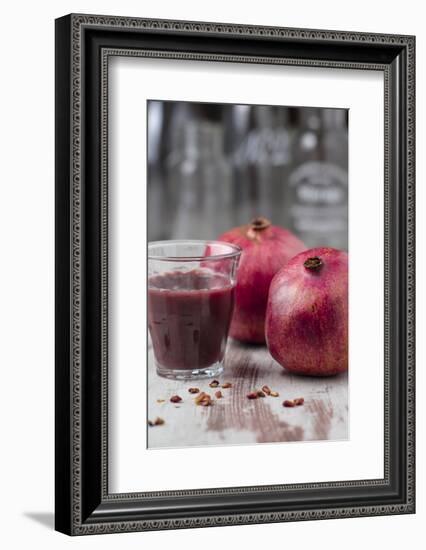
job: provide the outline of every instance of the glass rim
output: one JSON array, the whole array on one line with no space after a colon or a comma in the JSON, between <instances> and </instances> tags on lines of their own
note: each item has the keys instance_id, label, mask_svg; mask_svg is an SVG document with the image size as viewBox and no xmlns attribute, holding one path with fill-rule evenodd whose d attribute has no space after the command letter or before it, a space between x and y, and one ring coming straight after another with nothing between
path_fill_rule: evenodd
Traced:
<instances>
[{"instance_id":1,"label":"glass rim","mask_svg":"<svg viewBox=\"0 0 426 550\"><path fill-rule=\"evenodd\" d=\"M148 260L166 261L175 262L186 262L201 261L205 260L212 261L235 258L240 256L243 250L237 245L224 241L213 240L181 239L175 240L171 240L153 241L148 243ZM156 256L150 255L150 249L157 247L168 245L168 244L183 245L202 245L206 246L211 245L218 245L227 247L231 249L231 251L227 253L204 256Z\"/></svg>"}]
</instances>

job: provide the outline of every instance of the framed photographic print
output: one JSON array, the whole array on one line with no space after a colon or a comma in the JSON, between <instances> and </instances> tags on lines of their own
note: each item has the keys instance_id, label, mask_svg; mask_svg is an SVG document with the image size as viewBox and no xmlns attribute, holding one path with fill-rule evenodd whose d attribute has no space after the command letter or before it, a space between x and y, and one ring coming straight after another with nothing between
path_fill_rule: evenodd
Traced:
<instances>
[{"instance_id":1,"label":"framed photographic print","mask_svg":"<svg viewBox=\"0 0 426 550\"><path fill-rule=\"evenodd\" d=\"M73 535L413 513L415 509L414 400L414 319L415 37L405 36L72 14L56 21L56 530Z\"/></svg>"}]
</instances>

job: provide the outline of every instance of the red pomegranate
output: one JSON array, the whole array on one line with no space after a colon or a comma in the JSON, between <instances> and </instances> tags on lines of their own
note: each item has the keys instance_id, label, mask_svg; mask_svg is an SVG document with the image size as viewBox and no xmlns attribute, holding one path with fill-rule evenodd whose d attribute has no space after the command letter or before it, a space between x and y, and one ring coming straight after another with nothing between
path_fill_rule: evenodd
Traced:
<instances>
[{"instance_id":1,"label":"red pomegranate","mask_svg":"<svg viewBox=\"0 0 426 550\"><path fill-rule=\"evenodd\" d=\"M249 224L235 228L221 235L218 240L229 242L238 245L242 250L238 271L235 299L235 307L230 329L230 336L238 340L250 343L265 343L265 319L267 300L270 283L275 274L296 254L305 249L304 245L297 237L287 230L278 226L273 226L269 220L261 217L255 219Z\"/></svg>"},{"instance_id":2,"label":"red pomegranate","mask_svg":"<svg viewBox=\"0 0 426 550\"><path fill-rule=\"evenodd\" d=\"M327 376L337 374L348 370L348 256L345 252L331 248L315 248L300 253L275 275L270 287L267 309L265 330L267 343L270 353L278 363L289 371L299 374L317 376Z\"/></svg>"}]
</instances>

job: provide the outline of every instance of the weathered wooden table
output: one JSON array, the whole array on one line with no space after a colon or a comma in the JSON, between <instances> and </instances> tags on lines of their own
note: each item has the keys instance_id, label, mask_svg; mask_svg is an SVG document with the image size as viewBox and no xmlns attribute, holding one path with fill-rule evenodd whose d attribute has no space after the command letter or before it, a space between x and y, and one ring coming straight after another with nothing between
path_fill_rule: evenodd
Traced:
<instances>
[{"instance_id":1,"label":"weathered wooden table","mask_svg":"<svg viewBox=\"0 0 426 550\"><path fill-rule=\"evenodd\" d=\"M148 448L264 443L298 441L348 439L348 379L346 374L328 378L314 378L291 375L273 360L266 347L242 345L230 339L227 348L224 373L217 379L222 383L229 382L233 385L228 389L208 387L211 380L183 381L174 381L157 376L151 347L149 350L148 403L148 419L162 418L165 424L148 427ZM213 406L204 407L195 405L194 400L196 396L189 393L187 388L195 386L211 395L214 400ZM279 397L268 397L251 400L246 397L249 392L259 389L265 384L279 393ZM304 405L292 408L282 407L285 399L304 397ZM178 404L171 403L169 398L178 394L183 400ZM214 394L218 389L223 393L223 399L215 399Z\"/></svg>"}]
</instances>

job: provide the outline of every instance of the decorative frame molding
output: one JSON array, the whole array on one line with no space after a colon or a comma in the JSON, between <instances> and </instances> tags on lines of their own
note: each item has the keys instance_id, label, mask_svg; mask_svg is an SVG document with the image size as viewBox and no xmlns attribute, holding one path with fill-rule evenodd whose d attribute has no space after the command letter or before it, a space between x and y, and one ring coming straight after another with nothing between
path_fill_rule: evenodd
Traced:
<instances>
[{"instance_id":1,"label":"decorative frame molding","mask_svg":"<svg viewBox=\"0 0 426 550\"><path fill-rule=\"evenodd\" d=\"M73 14L56 20L56 347L56 529L72 535L239 524L413 513L415 508L414 410L414 295L415 61L415 38L407 36L160 20ZM385 274L385 386L384 479L372 480L123 494L108 494L107 441L108 413L108 214L108 61L111 56L123 56L290 65L375 70L384 72L385 104ZM172 509L175 496L188 499L188 512ZM200 502L218 507L218 513L204 513ZM327 496L329 504L319 503L320 494ZM349 499L356 504L344 505Z\"/></svg>"}]
</instances>

